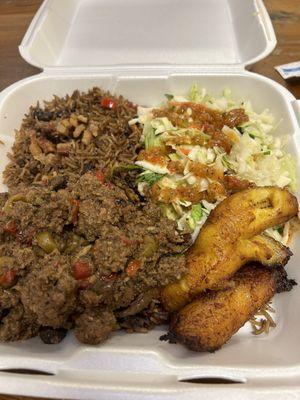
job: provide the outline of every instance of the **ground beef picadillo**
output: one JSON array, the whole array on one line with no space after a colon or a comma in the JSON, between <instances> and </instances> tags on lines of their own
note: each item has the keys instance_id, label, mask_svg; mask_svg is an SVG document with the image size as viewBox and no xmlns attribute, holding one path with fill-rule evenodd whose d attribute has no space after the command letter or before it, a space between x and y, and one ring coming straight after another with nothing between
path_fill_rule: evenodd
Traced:
<instances>
[{"instance_id":1,"label":"ground beef picadillo","mask_svg":"<svg viewBox=\"0 0 300 400\"><path fill-rule=\"evenodd\" d=\"M184 251L190 244L190 236L178 233L175 223L163 217L159 207L151 202L142 202L130 188L110 182L105 183L101 173L87 172L77 181L68 183L64 189L30 185L13 194L2 193L0 197L1 212L0 217L0 342L24 339L38 335L47 343L58 343L69 329L75 328L76 338L84 343L97 344L105 340L112 331L122 327L130 330L137 326L137 315L144 317L158 308L160 287L180 278L186 271ZM157 321L161 322L167 317L160 309Z\"/></svg>"}]
</instances>

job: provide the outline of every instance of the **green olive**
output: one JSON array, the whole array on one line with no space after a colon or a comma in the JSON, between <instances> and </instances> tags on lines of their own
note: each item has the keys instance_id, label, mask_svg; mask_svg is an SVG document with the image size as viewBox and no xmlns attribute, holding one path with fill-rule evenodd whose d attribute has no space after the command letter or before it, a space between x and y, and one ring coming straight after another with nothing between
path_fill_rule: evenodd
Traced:
<instances>
[{"instance_id":1,"label":"green olive","mask_svg":"<svg viewBox=\"0 0 300 400\"><path fill-rule=\"evenodd\" d=\"M3 211L6 212L10 210L13 207L14 203L19 202L17 201L27 202L26 198L24 194L19 193L12 196L7 200L3 208Z\"/></svg>"},{"instance_id":2,"label":"green olive","mask_svg":"<svg viewBox=\"0 0 300 400\"><path fill-rule=\"evenodd\" d=\"M52 236L48 231L43 231L45 232L41 232L36 235L36 238L38 246L42 248L45 252L49 254L50 253L57 249L57 246Z\"/></svg>"},{"instance_id":3,"label":"green olive","mask_svg":"<svg viewBox=\"0 0 300 400\"><path fill-rule=\"evenodd\" d=\"M156 240L155 240L153 236L149 235L146 235L143 243L140 250L140 255L143 257L147 258L153 256L157 250L158 245Z\"/></svg>"}]
</instances>

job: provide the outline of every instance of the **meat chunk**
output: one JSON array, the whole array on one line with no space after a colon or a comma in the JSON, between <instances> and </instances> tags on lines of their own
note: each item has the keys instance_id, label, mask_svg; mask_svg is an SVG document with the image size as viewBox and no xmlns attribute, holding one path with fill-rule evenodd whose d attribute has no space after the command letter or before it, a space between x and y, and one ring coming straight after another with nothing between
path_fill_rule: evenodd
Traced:
<instances>
[{"instance_id":1,"label":"meat chunk","mask_svg":"<svg viewBox=\"0 0 300 400\"><path fill-rule=\"evenodd\" d=\"M121 230L111 225L110 229L103 229L103 235L98 239L95 242L93 249L94 262L98 267L100 272L107 275L113 272L123 271L129 259L133 254L136 247L135 243L128 238L126 236Z\"/></svg>"},{"instance_id":2,"label":"meat chunk","mask_svg":"<svg viewBox=\"0 0 300 400\"><path fill-rule=\"evenodd\" d=\"M103 310L89 310L77 317L75 321L75 334L78 340L81 342L94 345L99 344L107 339L109 335L113 330L117 329L117 324L114 315L111 311Z\"/></svg>"},{"instance_id":3,"label":"meat chunk","mask_svg":"<svg viewBox=\"0 0 300 400\"><path fill-rule=\"evenodd\" d=\"M75 309L76 305L76 296L77 284L70 272L70 268L68 260L63 257L48 256L43 261L43 263L29 273L24 279L17 289L19 292L24 308L34 314L38 324L55 328L59 328L67 322L70 315Z\"/></svg>"},{"instance_id":4,"label":"meat chunk","mask_svg":"<svg viewBox=\"0 0 300 400\"><path fill-rule=\"evenodd\" d=\"M40 230L51 230L52 232L61 233L65 225L70 222L72 205L69 200L69 195L64 191L52 192L48 189L43 189L33 188L35 189L24 190L24 192L12 195L8 199L3 209L4 215L2 216L2 220L7 222L14 221L17 232L22 232L22 236L32 231L33 227L36 232Z\"/></svg>"},{"instance_id":5,"label":"meat chunk","mask_svg":"<svg viewBox=\"0 0 300 400\"><path fill-rule=\"evenodd\" d=\"M2 310L1 314L0 331L0 342L13 341L28 339L36 335L38 331L38 325L33 318L31 314L26 312L21 304L17 303L13 308Z\"/></svg>"},{"instance_id":6,"label":"meat chunk","mask_svg":"<svg viewBox=\"0 0 300 400\"><path fill-rule=\"evenodd\" d=\"M113 185L108 185L104 184L98 180L96 175L91 173L87 173L79 180L77 184L71 187L73 197L78 199L79 205L78 221L76 230L79 235L83 235L87 239L91 241L100 236L107 226L116 225L120 222L123 217L123 214L134 210L124 191Z\"/></svg>"},{"instance_id":7,"label":"meat chunk","mask_svg":"<svg viewBox=\"0 0 300 400\"><path fill-rule=\"evenodd\" d=\"M83 235L87 239L91 241L96 239L97 237L101 236L102 230L109 224L108 226L117 224L119 221L119 217L118 213L114 213L111 204L112 199L108 198L100 201L97 198L93 199L89 199L80 201L77 229L76 230L79 235Z\"/></svg>"},{"instance_id":8,"label":"meat chunk","mask_svg":"<svg viewBox=\"0 0 300 400\"><path fill-rule=\"evenodd\" d=\"M147 285L151 287L164 286L168 282L170 283L178 280L180 276L187 272L186 265L186 259L184 255L180 254L181 255L167 256L161 257L157 264L156 264L155 268L145 268L145 272L141 274L140 279L144 281Z\"/></svg>"},{"instance_id":9,"label":"meat chunk","mask_svg":"<svg viewBox=\"0 0 300 400\"><path fill-rule=\"evenodd\" d=\"M0 290L5 290L6 295L0 293L0 315L6 323L5 340L9 340L8 329L12 329L11 340L25 335L38 334L45 343L58 343L66 329L71 329L76 320L76 334L79 340L89 343L99 343L107 337L109 332L117 327L113 314L122 307L129 307L132 303L141 305L140 298L146 293L182 277L186 270L185 256L177 257L189 246L189 237L177 232L176 223L163 217L161 210L156 205L140 202L130 191L111 183L106 183L103 174L89 172L80 178L78 182L70 184L65 181L64 177L59 175L51 179L50 186L44 187L33 186L3 198L4 207L0 217ZM23 319L16 323L16 333L9 320L18 320L20 313L14 310L19 305L24 311L27 326L33 325L27 333L22 333ZM133 304L131 310L137 309Z\"/></svg>"},{"instance_id":10,"label":"meat chunk","mask_svg":"<svg viewBox=\"0 0 300 400\"><path fill-rule=\"evenodd\" d=\"M37 263L37 258L32 248L28 246L25 246L20 243L16 241L9 241L0 245L0 267L1 265L1 258L8 258L12 259L12 263L14 270L18 272L18 276L26 272L24 271L30 269ZM0 269L1 271L1 266Z\"/></svg>"}]
</instances>

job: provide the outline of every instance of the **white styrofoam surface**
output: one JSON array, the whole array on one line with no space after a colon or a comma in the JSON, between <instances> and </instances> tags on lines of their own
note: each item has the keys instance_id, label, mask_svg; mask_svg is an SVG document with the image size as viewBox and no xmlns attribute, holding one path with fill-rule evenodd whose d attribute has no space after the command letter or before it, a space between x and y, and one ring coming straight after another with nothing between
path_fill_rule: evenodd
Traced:
<instances>
[{"instance_id":1,"label":"white styrofoam surface","mask_svg":"<svg viewBox=\"0 0 300 400\"><path fill-rule=\"evenodd\" d=\"M53 67L123 65L158 65L249 64L266 56L274 48L276 41L271 23L260 0L125 0L47 0L33 22L20 48L23 57L30 63L42 67Z\"/></svg>"},{"instance_id":2,"label":"white styrofoam surface","mask_svg":"<svg viewBox=\"0 0 300 400\"><path fill-rule=\"evenodd\" d=\"M118 392L133 398L144 392L152 396L171 396L174 390L181 390L183 395L193 392L195 385L204 392L206 386L213 392L218 391L220 387L178 382L182 378L210 376L234 379L245 382L242 386L251 390L259 384L264 385L271 384L275 387L282 378L282 385L295 384L300 377L300 348L298 344L300 305L299 299L300 285L291 292L276 296L277 320L278 326L267 336L255 337L250 334L249 327L242 328L220 351L213 354L205 353L201 354L190 351L180 345L172 345L158 340L160 335L165 332L165 328L161 327L147 334L136 334L130 335L119 332L115 334L101 346L91 347L77 343L71 333L61 344L54 346L46 346L36 339L22 343L0 344L0 368L31 368L54 373L54 376L31 377L6 374L0 373L0 392L2 388L1 379L9 379L13 382L22 382L22 387L14 386L15 393L32 394L32 379L39 388L43 396L75 398L83 398L88 391L90 398L105 398L105 390L110 390L118 399ZM0 119L1 133L0 138L5 144L5 151L9 149L12 142L12 131L20 125L22 117L30 105L43 100L51 98L52 94L63 95L70 93L75 89L86 90L95 85L127 97L138 104L149 105L158 103L165 93L173 93L184 94L192 83L197 83L216 95L225 87L230 87L236 97L251 100L256 110L261 111L268 106L276 117L284 121L278 128L278 135L289 134L294 136L288 149L299 161L299 126L293 105L295 101L292 95L279 85L266 78L247 72L234 73L181 75L169 74L154 76L121 76L97 74L93 75L77 74L56 74L51 76L48 72L22 81L3 92L0 96ZM300 255L298 251L288 265L289 274L300 282ZM223 385L225 395L227 390L239 390L240 385ZM4 153L0 165L0 173L6 164ZM294 243L293 248L300 247L299 236ZM151 379L158 383L153 387Z\"/></svg>"}]
</instances>

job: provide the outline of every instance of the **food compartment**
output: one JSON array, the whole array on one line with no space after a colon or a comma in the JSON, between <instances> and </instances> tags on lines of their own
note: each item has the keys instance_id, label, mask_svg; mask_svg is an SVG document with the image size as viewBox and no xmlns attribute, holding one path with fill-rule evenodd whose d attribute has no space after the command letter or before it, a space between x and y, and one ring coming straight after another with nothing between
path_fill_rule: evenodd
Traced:
<instances>
[{"instance_id":1,"label":"food compartment","mask_svg":"<svg viewBox=\"0 0 300 400\"><path fill-rule=\"evenodd\" d=\"M103 345L92 347L77 343L71 333L60 345L45 346L37 338L21 343L1 344L2 366L29 368L33 362L37 369L56 371L63 369L98 369L121 373L125 364L128 371L140 373L162 373L182 376L199 375L226 376L238 373L245 378L254 376L259 377L261 373L272 376L280 366L283 376L292 368L298 366L300 357L298 342L298 333L299 325L297 316L300 312L299 285L292 292L276 295L275 302L277 327L268 334L257 337L252 336L248 323L220 350L215 353L196 353L188 350L182 346L159 341L159 337L166 332L166 327L159 327L146 334L128 334L117 332ZM277 131L278 135L290 134L291 138L288 149L299 162L299 128L291 103L295 100L287 91L277 84L265 78L249 73L223 74L159 74L155 76L120 76L97 74L88 76L83 74L64 75L43 73L14 85L1 94L0 113L1 139L4 143L1 149L1 173L7 161L6 154L13 141L13 133L20 125L23 116L31 105L39 101L50 100L53 94L62 96L76 89L83 90L96 86L124 96L138 104L148 106L158 104L163 98L165 93L185 94L194 82L216 96L226 87L231 89L234 97L252 101L254 110L259 112L268 107L278 121L282 119ZM298 266L300 259L298 252L300 242L299 236L294 239L292 247L295 254L291 259L287 268L290 276L300 282L300 274Z\"/></svg>"}]
</instances>

